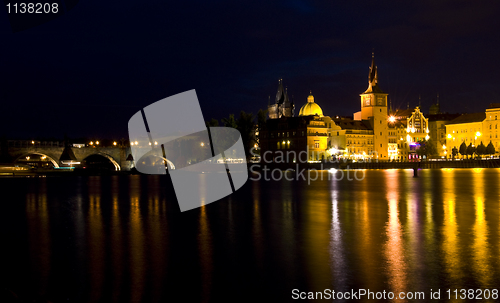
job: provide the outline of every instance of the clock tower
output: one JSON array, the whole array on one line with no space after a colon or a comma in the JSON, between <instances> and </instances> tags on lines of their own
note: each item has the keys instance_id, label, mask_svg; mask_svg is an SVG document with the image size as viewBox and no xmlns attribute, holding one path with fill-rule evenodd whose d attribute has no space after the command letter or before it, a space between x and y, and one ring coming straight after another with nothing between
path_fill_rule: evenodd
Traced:
<instances>
[{"instance_id":1,"label":"clock tower","mask_svg":"<svg viewBox=\"0 0 500 303\"><path fill-rule=\"evenodd\" d=\"M378 74L374 59L374 55L372 52L372 60L369 72L368 83L369 84L368 88L364 93L360 94L361 98L361 120L369 120L374 132L374 151L377 153L373 155L374 160L377 158L381 160L388 160L388 133L387 110L387 94L380 89L378 85Z\"/></svg>"}]
</instances>

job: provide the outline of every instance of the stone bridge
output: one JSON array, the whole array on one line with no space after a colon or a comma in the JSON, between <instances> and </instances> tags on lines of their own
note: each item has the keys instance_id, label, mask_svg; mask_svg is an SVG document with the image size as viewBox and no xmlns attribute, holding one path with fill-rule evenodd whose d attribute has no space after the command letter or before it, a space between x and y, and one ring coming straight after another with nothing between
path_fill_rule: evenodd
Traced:
<instances>
[{"instance_id":1,"label":"stone bridge","mask_svg":"<svg viewBox=\"0 0 500 303\"><path fill-rule=\"evenodd\" d=\"M76 161L81 162L91 155L99 155L106 158L115 166L115 170L130 170L133 166L133 162L129 156L131 154L130 147L106 147L86 146L78 147L72 146L71 149L76 157ZM61 166L60 158L65 148L59 144L50 146L42 146L34 144L32 144L25 146L7 146L7 153L9 157L13 162L17 162L18 160L31 155L36 155L45 156L47 160L51 162L56 169ZM4 156L6 153L3 152Z\"/></svg>"}]
</instances>

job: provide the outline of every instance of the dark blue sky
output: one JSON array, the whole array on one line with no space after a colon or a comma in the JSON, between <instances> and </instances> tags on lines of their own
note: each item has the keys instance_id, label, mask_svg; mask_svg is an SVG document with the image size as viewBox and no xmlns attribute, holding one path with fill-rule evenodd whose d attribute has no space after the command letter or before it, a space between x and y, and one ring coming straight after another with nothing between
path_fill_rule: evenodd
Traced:
<instances>
[{"instance_id":1,"label":"dark blue sky","mask_svg":"<svg viewBox=\"0 0 500 303\"><path fill-rule=\"evenodd\" d=\"M442 111L451 112L481 112L492 102L500 102L498 91L500 84L500 5L493 1L485 1L480 4L470 1L340 1L177 1L79 1L76 7L55 20L21 32L12 33L5 10L0 12L0 33L2 41L0 68L1 135L28 139L40 136L62 137L66 133L71 137L87 136L109 138L126 137L128 119L139 109L163 98L191 89L196 89L205 119L221 118L241 110L255 112L267 106L268 96L274 98L280 77L295 100L297 113L311 90L326 115L349 115L360 109L359 94L366 89L372 48L378 65L380 87L387 93L394 107L416 106L420 95L425 112L439 92Z\"/></svg>"}]
</instances>

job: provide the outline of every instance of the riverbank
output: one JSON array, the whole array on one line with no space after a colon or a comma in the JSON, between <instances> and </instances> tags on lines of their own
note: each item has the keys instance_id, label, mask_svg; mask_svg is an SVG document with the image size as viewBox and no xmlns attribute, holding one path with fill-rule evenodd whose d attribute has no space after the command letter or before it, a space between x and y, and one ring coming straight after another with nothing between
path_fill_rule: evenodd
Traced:
<instances>
[{"instance_id":1,"label":"riverbank","mask_svg":"<svg viewBox=\"0 0 500 303\"><path fill-rule=\"evenodd\" d=\"M280 169L284 170L289 169L296 169L298 164L299 169L305 169L326 170L331 168L340 169L411 169L415 168L426 169L457 168L500 168L500 159L482 159L478 160L472 159L466 160L423 161L417 162L385 162L381 161L361 162L344 161L332 162L304 163L258 163L248 164L255 170L261 169L265 167L272 169Z\"/></svg>"}]
</instances>

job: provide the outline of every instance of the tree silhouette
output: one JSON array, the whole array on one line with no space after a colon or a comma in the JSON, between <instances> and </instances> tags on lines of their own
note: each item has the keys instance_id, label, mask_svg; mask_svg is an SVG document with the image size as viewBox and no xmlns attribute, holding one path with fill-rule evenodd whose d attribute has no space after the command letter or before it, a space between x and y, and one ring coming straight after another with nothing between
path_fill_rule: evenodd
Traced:
<instances>
[{"instance_id":1,"label":"tree silhouette","mask_svg":"<svg viewBox=\"0 0 500 303\"><path fill-rule=\"evenodd\" d=\"M223 126L228 127L237 128L237 124L235 118L234 119L234 114L230 114L229 117L230 118L225 118L221 119Z\"/></svg>"},{"instance_id":2,"label":"tree silhouette","mask_svg":"<svg viewBox=\"0 0 500 303\"><path fill-rule=\"evenodd\" d=\"M462 143L459 148L459 152L464 158L467 154L467 145L464 143L466 142L462 142Z\"/></svg>"},{"instance_id":3,"label":"tree silhouette","mask_svg":"<svg viewBox=\"0 0 500 303\"><path fill-rule=\"evenodd\" d=\"M489 141L491 142L487 145L485 153L489 155L492 155L496 153L494 152L496 152L494 147L491 141Z\"/></svg>"},{"instance_id":4,"label":"tree silhouette","mask_svg":"<svg viewBox=\"0 0 500 303\"><path fill-rule=\"evenodd\" d=\"M239 131L241 135L246 154L249 156L250 154L250 148L254 145L256 141L255 136L255 128L254 117L252 113L248 113L241 111L238 119L236 122L237 127L236 127Z\"/></svg>"},{"instance_id":5,"label":"tree silhouette","mask_svg":"<svg viewBox=\"0 0 500 303\"><path fill-rule=\"evenodd\" d=\"M453 147L452 152L452 157L455 158L458 154L458 149L455 147Z\"/></svg>"},{"instance_id":6,"label":"tree silhouette","mask_svg":"<svg viewBox=\"0 0 500 303\"><path fill-rule=\"evenodd\" d=\"M486 151L486 147L481 140L481 143L477 146L476 150L476 154L479 156L480 156L484 155Z\"/></svg>"},{"instance_id":7,"label":"tree silhouette","mask_svg":"<svg viewBox=\"0 0 500 303\"><path fill-rule=\"evenodd\" d=\"M472 143L470 143L468 147L467 145L466 153L468 156L472 156L475 152L475 147L472 146Z\"/></svg>"}]
</instances>

